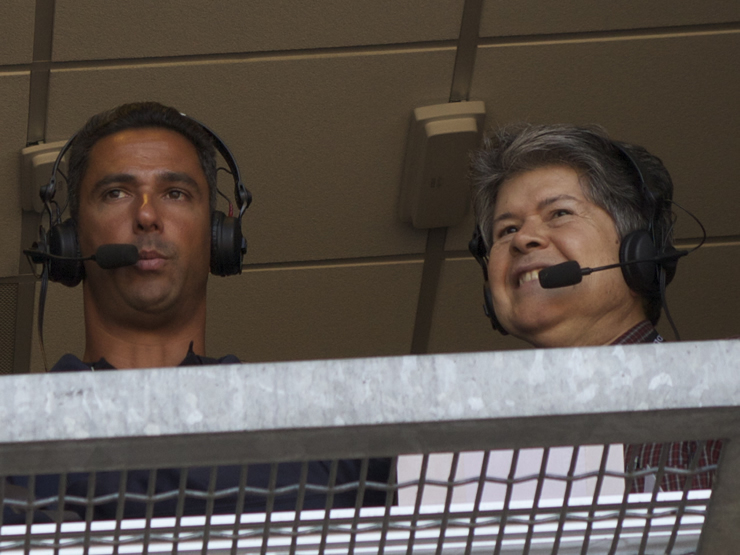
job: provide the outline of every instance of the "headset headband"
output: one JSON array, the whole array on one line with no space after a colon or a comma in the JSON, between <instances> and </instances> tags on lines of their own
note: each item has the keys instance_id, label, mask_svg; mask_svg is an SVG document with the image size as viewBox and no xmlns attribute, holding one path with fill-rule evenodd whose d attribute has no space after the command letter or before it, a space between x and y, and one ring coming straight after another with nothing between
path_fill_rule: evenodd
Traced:
<instances>
[{"instance_id":1,"label":"headset headband","mask_svg":"<svg viewBox=\"0 0 740 555\"><path fill-rule=\"evenodd\" d=\"M238 165L236 164L235 159L227 145L221 140L219 136L206 125L184 113L180 112L180 115L198 124L202 129L208 133L212 140L216 149L229 166L229 170L234 179L234 194L239 210L239 218L240 220L244 212L252 202L252 195L246 188L243 183Z\"/></svg>"}]
</instances>

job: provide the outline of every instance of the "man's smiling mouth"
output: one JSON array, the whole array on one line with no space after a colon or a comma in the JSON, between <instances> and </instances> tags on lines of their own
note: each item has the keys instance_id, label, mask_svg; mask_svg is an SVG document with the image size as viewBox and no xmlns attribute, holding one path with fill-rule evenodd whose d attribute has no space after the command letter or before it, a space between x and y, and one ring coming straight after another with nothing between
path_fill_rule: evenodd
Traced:
<instances>
[{"instance_id":1,"label":"man's smiling mouth","mask_svg":"<svg viewBox=\"0 0 740 555\"><path fill-rule=\"evenodd\" d=\"M523 284L534 280L538 280L539 276L540 269L537 269L526 272L520 276L518 282L519 286L523 285Z\"/></svg>"}]
</instances>

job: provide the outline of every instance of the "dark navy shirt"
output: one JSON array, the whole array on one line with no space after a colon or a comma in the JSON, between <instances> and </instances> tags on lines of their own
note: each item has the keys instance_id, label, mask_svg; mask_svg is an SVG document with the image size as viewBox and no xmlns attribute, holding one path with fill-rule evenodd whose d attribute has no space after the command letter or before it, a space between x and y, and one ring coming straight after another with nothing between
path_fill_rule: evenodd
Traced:
<instances>
[{"instance_id":1,"label":"dark navy shirt","mask_svg":"<svg viewBox=\"0 0 740 555\"><path fill-rule=\"evenodd\" d=\"M91 370L115 370L115 368L103 358L94 363L86 363L82 361L76 356L72 354L64 354L51 369L50 372L80 371ZM219 364L238 364L242 362L234 355L227 355L218 359L206 357L202 357L194 353L192 349L193 343L191 342L187 355L178 366L218 365Z\"/></svg>"}]
</instances>

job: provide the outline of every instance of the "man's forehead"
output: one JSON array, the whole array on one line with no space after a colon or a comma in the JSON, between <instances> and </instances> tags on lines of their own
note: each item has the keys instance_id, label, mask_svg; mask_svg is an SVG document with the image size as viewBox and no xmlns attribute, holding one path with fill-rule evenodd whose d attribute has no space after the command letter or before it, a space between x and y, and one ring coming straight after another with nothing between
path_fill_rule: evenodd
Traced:
<instances>
[{"instance_id":1,"label":"man's forehead","mask_svg":"<svg viewBox=\"0 0 740 555\"><path fill-rule=\"evenodd\" d=\"M175 166L190 167L192 171L202 174L202 168L196 147L186 137L175 131L164 128L152 128L148 127L127 129L119 131L101 138L91 147L88 159L86 174L91 170L105 170L115 165L137 167L165 167L171 170L176 170Z\"/></svg>"},{"instance_id":2,"label":"man's forehead","mask_svg":"<svg viewBox=\"0 0 740 555\"><path fill-rule=\"evenodd\" d=\"M136 127L124 129L111 133L100 138L91 146L91 154L97 149L102 149L114 147L118 148L145 143L161 142L190 150L197 156L197 150L194 144L185 136L179 132L165 127L150 126L146 127Z\"/></svg>"},{"instance_id":3,"label":"man's forehead","mask_svg":"<svg viewBox=\"0 0 740 555\"><path fill-rule=\"evenodd\" d=\"M559 201L583 202L592 203L585 190L580 174L575 170L567 166L557 165L555 166L545 166L513 175L500 185L495 198L493 208L494 219L512 208L532 208L541 209Z\"/></svg>"},{"instance_id":4,"label":"man's forehead","mask_svg":"<svg viewBox=\"0 0 740 555\"><path fill-rule=\"evenodd\" d=\"M79 193L82 198L93 195L103 187L112 184L128 184L133 187L152 181L165 185L176 182L182 183L194 188L207 197L209 193L209 184L195 146L185 137L176 131L159 127L146 127L125 129L103 137L94 144L90 151L84 173L81 179Z\"/></svg>"}]
</instances>

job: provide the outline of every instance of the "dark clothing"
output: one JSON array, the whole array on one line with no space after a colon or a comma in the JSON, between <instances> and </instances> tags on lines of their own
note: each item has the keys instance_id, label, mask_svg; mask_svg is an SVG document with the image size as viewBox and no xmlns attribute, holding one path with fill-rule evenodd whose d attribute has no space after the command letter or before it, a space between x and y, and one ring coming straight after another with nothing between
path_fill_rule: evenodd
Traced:
<instances>
[{"instance_id":1,"label":"dark clothing","mask_svg":"<svg viewBox=\"0 0 740 555\"><path fill-rule=\"evenodd\" d=\"M80 371L91 370L95 371L106 370L114 370L116 369L103 358L94 363L86 363L82 361L76 356L72 354L64 354L51 369L50 372ZM201 357L192 351L192 342L186 356L178 366L191 366L206 365L229 364L238 364L241 362L235 355L227 355L218 359L206 357Z\"/></svg>"},{"instance_id":2,"label":"dark clothing","mask_svg":"<svg viewBox=\"0 0 740 555\"><path fill-rule=\"evenodd\" d=\"M125 489L127 496L123 511L123 518L145 518L147 514L147 501L137 497L152 493L163 497L152 504L152 517L176 516L178 509L178 494L184 480L185 500L181 510L183 515L206 515L207 500L202 497L208 492L212 476L212 467L202 468L176 469L141 470L129 470L125 476ZM109 496L110 500L94 506L92 518L98 520L115 519L123 471L68 473L65 491L65 520L85 519L89 483L95 479L95 497ZM297 511L298 490L303 470L303 462L288 462L275 465L275 485L273 491L287 488L286 492L274 495L272 511ZM243 468L235 465L218 467L215 471L213 492L225 492L214 497L213 514L234 514L237 509L239 485ZM325 509L327 500L325 491L312 491L311 486L328 486L331 470L331 461L310 461L306 466L307 474L302 509ZM93 364L84 363L74 355L66 354L53 366L52 372L91 370L109 370L114 368L103 359ZM270 483L273 464L252 464L247 467L246 482L247 487L267 490ZM361 481L361 460L338 460L334 486ZM44 475L35 477L35 500L59 496L60 475ZM369 459L366 481L388 485L391 460L384 459ZM192 348L179 366L199 365L230 364L241 362L231 354L218 359L201 357L192 352ZM330 507L355 508L358 485L334 493ZM267 508L267 493L251 492L244 496L243 512L264 512ZM363 498L363 506L380 506L386 503L386 492L374 488L368 482ZM3 513L3 524L21 524L26 522L26 515L5 505ZM55 499L42 510L34 513L34 522L54 521L53 513L59 509ZM28 476L8 478L9 483L28 488ZM150 478L154 476L153 483L150 488ZM82 498L77 502L72 497Z\"/></svg>"},{"instance_id":3,"label":"dark clothing","mask_svg":"<svg viewBox=\"0 0 740 555\"><path fill-rule=\"evenodd\" d=\"M700 442L694 441L686 441L667 444L648 443L644 444L632 444L624 446L625 468L630 471L637 471L650 468L658 469L662 449L669 449L665 468L689 469L691 462L700 446ZM663 339L649 321L645 320L636 325L611 344L662 343ZM722 445L722 440L708 440L699 455L697 468L704 468L718 463ZM663 476L660 490L665 491L674 491L683 490L686 476L666 472ZM694 476L691 484L690 489L711 489L715 472L707 471ZM633 479L631 493L645 492L645 477L640 477ZM653 490L648 486L648 493Z\"/></svg>"}]
</instances>

